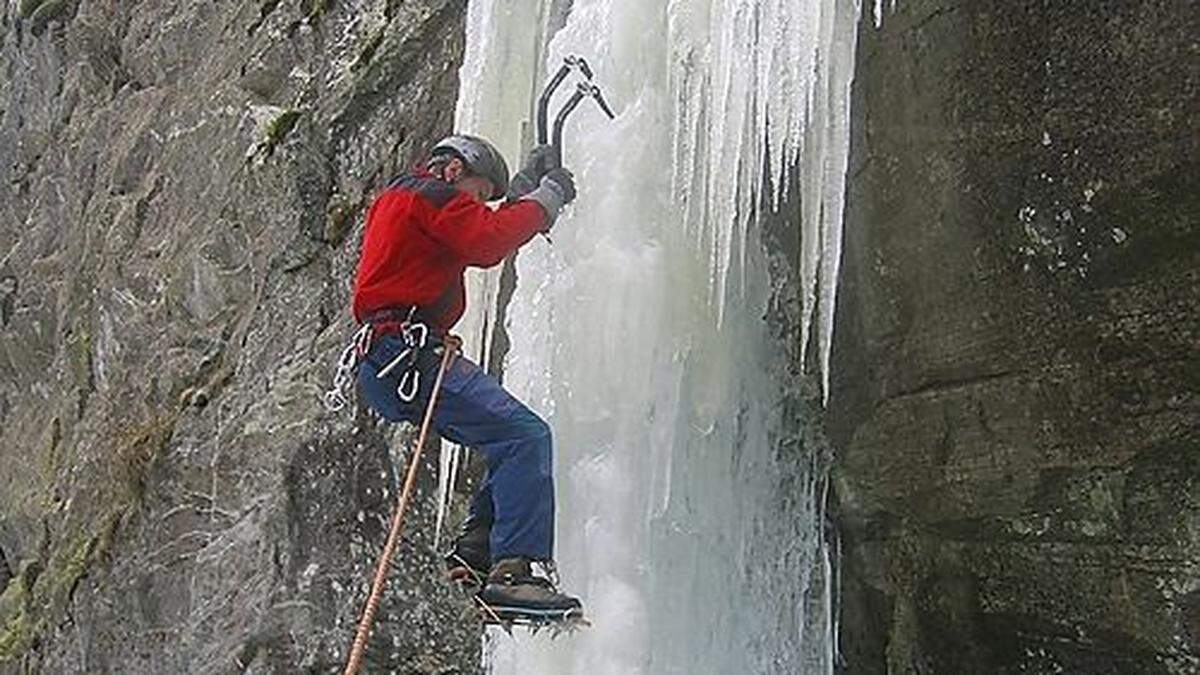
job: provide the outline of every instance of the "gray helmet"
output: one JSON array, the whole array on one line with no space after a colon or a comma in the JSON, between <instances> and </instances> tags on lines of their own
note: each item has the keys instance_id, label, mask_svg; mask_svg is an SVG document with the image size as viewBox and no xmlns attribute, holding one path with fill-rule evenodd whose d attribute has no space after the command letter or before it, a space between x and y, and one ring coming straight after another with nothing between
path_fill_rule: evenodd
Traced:
<instances>
[{"instance_id":1,"label":"gray helmet","mask_svg":"<svg viewBox=\"0 0 1200 675\"><path fill-rule=\"evenodd\" d=\"M471 135L455 134L441 140L432 148L431 155L435 157L444 154L453 154L461 158L471 172L487 179L495 189L490 199L499 199L506 194L509 182L509 169L501 153L485 139Z\"/></svg>"}]
</instances>

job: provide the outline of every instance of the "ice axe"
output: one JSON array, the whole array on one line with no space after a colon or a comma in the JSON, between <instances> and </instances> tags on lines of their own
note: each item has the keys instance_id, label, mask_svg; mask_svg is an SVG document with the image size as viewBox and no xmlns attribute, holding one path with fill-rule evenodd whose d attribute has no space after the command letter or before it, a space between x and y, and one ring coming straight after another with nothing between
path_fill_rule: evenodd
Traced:
<instances>
[{"instance_id":1,"label":"ice axe","mask_svg":"<svg viewBox=\"0 0 1200 675\"><path fill-rule=\"evenodd\" d=\"M592 98L610 119L615 119L615 115L605 99L600 88L592 81L594 74L584 58L573 55L569 55L545 87L538 100L537 109L537 141L540 146L550 143L553 149L553 166L562 166L562 142L563 128L567 119L585 98ZM552 134L548 124L548 111L551 98L573 69L578 70L585 79L578 83L576 90L558 112L553 123Z\"/></svg>"}]
</instances>

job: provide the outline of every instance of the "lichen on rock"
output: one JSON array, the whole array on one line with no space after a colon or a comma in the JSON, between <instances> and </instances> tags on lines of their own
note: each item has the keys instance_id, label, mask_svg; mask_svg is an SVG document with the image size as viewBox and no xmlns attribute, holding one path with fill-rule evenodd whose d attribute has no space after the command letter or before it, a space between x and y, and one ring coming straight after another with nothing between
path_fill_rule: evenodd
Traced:
<instances>
[{"instance_id":1,"label":"lichen on rock","mask_svg":"<svg viewBox=\"0 0 1200 675\"><path fill-rule=\"evenodd\" d=\"M252 106L250 112L251 116L255 121L255 130L254 134L257 140L247 151L246 155L248 160L255 159L264 160L272 155L277 147L284 141L300 119L302 111L295 109L272 106Z\"/></svg>"},{"instance_id":2,"label":"lichen on rock","mask_svg":"<svg viewBox=\"0 0 1200 675\"><path fill-rule=\"evenodd\" d=\"M28 21L32 32L40 33L49 22L61 16L70 8L71 0L21 0L18 11L20 16Z\"/></svg>"},{"instance_id":3,"label":"lichen on rock","mask_svg":"<svg viewBox=\"0 0 1200 675\"><path fill-rule=\"evenodd\" d=\"M0 589L0 665L9 664L19 660L36 643L38 630L33 615L33 587L40 573L40 566L36 561L32 561L24 565L19 573L10 580L4 589Z\"/></svg>"}]
</instances>

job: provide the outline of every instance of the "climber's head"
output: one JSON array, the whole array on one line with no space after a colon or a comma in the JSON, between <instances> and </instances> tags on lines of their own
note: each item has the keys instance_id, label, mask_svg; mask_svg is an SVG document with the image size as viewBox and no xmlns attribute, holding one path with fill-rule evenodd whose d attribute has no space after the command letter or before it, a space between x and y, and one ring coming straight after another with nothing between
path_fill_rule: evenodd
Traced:
<instances>
[{"instance_id":1,"label":"climber's head","mask_svg":"<svg viewBox=\"0 0 1200 675\"><path fill-rule=\"evenodd\" d=\"M502 198L508 189L509 171L503 156L491 143L479 137L462 134L457 134L445 138L434 146L427 166L428 170L456 187L477 197L484 202Z\"/></svg>"}]
</instances>

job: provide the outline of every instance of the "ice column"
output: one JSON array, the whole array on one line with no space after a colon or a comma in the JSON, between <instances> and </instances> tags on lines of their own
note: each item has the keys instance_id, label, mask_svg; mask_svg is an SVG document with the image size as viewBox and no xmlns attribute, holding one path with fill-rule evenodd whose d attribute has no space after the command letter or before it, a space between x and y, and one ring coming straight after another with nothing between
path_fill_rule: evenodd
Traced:
<instances>
[{"instance_id":1,"label":"ice column","mask_svg":"<svg viewBox=\"0 0 1200 675\"><path fill-rule=\"evenodd\" d=\"M565 161L577 176L581 194L552 231L553 244L535 239L518 257L519 286L508 311L511 342L505 385L549 421L555 433L558 492L558 556L566 589L581 596L596 626L567 640L489 638L489 663L497 673L832 672L835 647L830 556L823 532L824 456L797 417L786 345L775 342L764 323L770 287L759 222L762 209L778 208L793 176L800 185L798 274L803 305L800 342L815 349L827 383L848 151L848 102L860 5L852 0L471 0L459 128L495 138L515 161L537 83L569 53L586 56L619 116L611 122L585 104L567 127ZM496 283L486 275L472 278L471 314L462 333L485 343Z\"/></svg>"}]
</instances>

